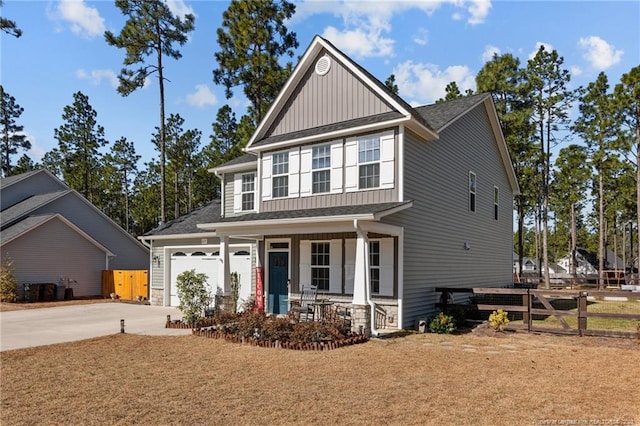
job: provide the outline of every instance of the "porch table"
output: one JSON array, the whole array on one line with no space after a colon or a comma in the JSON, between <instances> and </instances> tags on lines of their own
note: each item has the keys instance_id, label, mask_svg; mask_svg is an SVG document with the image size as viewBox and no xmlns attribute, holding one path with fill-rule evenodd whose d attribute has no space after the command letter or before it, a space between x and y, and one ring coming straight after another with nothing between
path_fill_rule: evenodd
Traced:
<instances>
[{"instance_id":1,"label":"porch table","mask_svg":"<svg viewBox=\"0 0 640 426\"><path fill-rule=\"evenodd\" d=\"M325 321L327 317L328 308L334 304L335 302L328 299L318 299L310 304L314 307L314 311L317 315L319 321Z\"/></svg>"}]
</instances>

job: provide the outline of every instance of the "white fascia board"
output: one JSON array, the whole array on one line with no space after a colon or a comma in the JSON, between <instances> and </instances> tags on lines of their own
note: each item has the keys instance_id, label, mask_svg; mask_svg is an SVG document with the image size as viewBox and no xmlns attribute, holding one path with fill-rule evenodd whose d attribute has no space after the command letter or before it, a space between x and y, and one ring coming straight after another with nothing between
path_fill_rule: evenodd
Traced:
<instances>
[{"instance_id":1,"label":"white fascia board","mask_svg":"<svg viewBox=\"0 0 640 426\"><path fill-rule=\"evenodd\" d=\"M337 130L332 132L322 133L315 135L293 139L252 148L250 152L272 151L278 149L326 140L340 138L338 137L350 136L361 133L366 133L377 130L398 126L404 124L412 119L408 117L405 117L371 124L368 125L345 129Z\"/></svg>"},{"instance_id":2,"label":"white fascia board","mask_svg":"<svg viewBox=\"0 0 640 426\"><path fill-rule=\"evenodd\" d=\"M179 234L157 235L140 236L137 238L141 241L165 240L176 239L185 239L192 238L196 239L203 238L216 238L219 236L214 232L205 232L201 233L193 233Z\"/></svg>"},{"instance_id":3,"label":"white fascia board","mask_svg":"<svg viewBox=\"0 0 640 426\"><path fill-rule=\"evenodd\" d=\"M233 173L247 171L257 171L257 158L255 162L250 162L235 164L227 166L222 166L209 169L208 168L208 172L213 173L217 176L220 177L221 174Z\"/></svg>"},{"instance_id":4,"label":"white fascia board","mask_svg":"<svg viewBox=\"0 0 640 426\"><path fill-rule=\"evenodd\" d=\"M270 233L273 228L286 228L288 233L294 226L299 226L304 232L308 232L309 226L318 225L325 225L330 227L340 223L346 223L352 231L352 220L375 220L374 214L368 214L310 217L247 221L235 222L213 223L197 224L198 228L210 230L214 228L218 235L225 235L231 232L243 232L243 235L252 234L261 234L260 230L269 230Z\"/></svg>"},{"instance_id":5,"label":"white fascia board","mask_svg":"<svg viewBox=\"0 0 640 426\"><path fill-rule=\"evenodd\" d=\"M505 170L508 176L513 191L513 195L518 195L521 193L517 177L513 168L513 165L506 142L504 138L495 107L491 97L488 94L484 101L485 108L498 146Z\"/></svg>"},{"instance_id":6,"label":"white fascia board","mask_svg":"<svg viewBox=\"0 0 640 426\"><path fill-rule=\"evenodd\" d=\"M404 210L413 206L413 201L411 201L399 206L380 212L374 214L373 216L376 221L384 217L398 212Z\"/></svg>"}]
</instances>

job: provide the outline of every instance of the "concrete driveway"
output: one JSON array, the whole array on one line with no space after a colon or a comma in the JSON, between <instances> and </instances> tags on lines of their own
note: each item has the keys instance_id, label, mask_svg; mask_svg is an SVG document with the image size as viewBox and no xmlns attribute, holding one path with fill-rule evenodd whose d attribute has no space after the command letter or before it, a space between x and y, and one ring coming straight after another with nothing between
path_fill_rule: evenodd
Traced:
<instances>
[{"instance_id":1,"label":"concrete driveway","mask_svg":"<svg viewBox=\"0 0 640 426\"><path fill-rule=\"evenodd\" d=\"M149 335L181 335L192 334L190 329L165 329L166 315L171 315L172 319L182 318L180 311L171 307L163 307L124 303L100 303L92 304L21 310L0 313L0 351L75 341L112 334L120 333L120 320L125 319L125 333Z\"/></svg>"}]
</instances>

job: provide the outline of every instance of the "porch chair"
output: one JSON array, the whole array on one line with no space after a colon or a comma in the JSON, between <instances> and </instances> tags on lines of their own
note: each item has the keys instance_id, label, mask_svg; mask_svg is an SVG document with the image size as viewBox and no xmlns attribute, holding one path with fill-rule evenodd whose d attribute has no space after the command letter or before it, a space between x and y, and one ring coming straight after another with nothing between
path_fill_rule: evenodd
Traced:
<instances>
[{"instance_id":1,"label":"porch chair","mask_svg":"<svg viewBox=\"0 0 640 426\"><path fill-rule=\"evenodd\" d=\"M294 308L299 314L301 320L308 321L310 316L312 321L315 320L315 305L317 298L317 287L309 285L307 286L303 285L300 290L300 300L298 305Z\"/></svg>"}]
</instances>

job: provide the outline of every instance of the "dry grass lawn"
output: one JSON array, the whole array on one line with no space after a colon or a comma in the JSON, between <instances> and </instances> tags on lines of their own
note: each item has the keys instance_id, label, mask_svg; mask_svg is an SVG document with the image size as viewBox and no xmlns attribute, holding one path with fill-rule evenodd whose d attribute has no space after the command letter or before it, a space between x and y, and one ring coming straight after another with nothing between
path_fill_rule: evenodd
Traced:
<instances>
[{"instance_id":1,"label":"dry grass lawn","mask_svg":"<svg viewBox=\"0 0 640 426\"><path fill-rule=\"evenodd\" d=\"M398 338L384 339L327 352L306 352L259 348L195 336L157 337L122 334L84 341L1 353L1 424L5 426L34 424L99 425L229 424L233 425L276 424L510 425L515 424L640 424L640 346L637 340L587 338L509 333L495 337L471 333L453 336L416 334Z\"/></svg>"}]
</instances>

